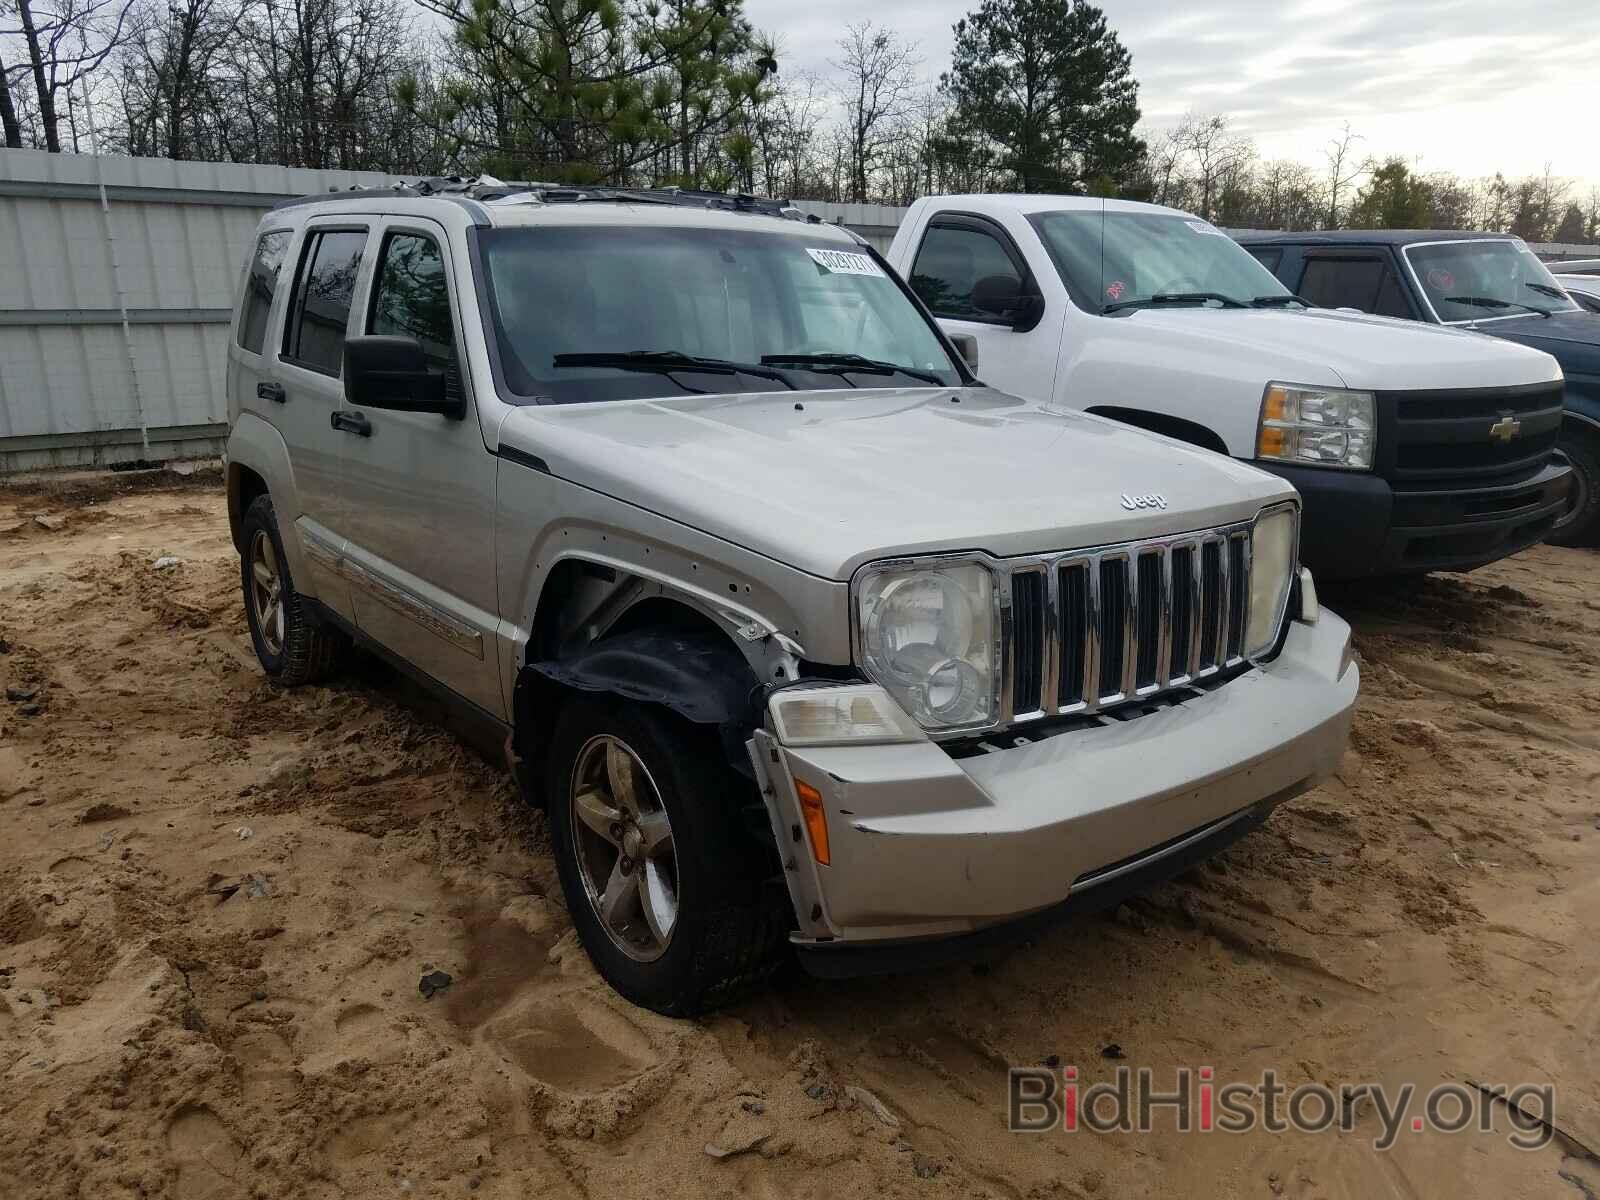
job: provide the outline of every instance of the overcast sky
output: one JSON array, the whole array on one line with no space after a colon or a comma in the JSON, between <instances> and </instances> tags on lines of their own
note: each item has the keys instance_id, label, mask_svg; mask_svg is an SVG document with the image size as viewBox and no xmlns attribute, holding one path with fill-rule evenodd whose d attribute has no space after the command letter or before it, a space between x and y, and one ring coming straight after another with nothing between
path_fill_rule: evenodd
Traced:
<instances>
[{"instance_id":1,"label":"overcast sky","mask_svg":"<svg viewBox=\"0 0 1600 1200\"><path fill-rule=\"evenodd\" d=\"M1548 160L1557 174L1600 185L1600 0L1101 0L1109 20L1132 55L1146 127L1157 130L1176 122L1186 110L1230 113L1265 155L1321 163L1322 149L1348 119L1365 153L1419 158L1423 170L1448 169L1467 176L1537 174ZM920 44L924 73L932 80L949 64L952 24L977 0L745 0L746 11L758 28L779 36L784 72L811 69L825 75L844 24L870 17Z\"/></svg>"}]
</instances>

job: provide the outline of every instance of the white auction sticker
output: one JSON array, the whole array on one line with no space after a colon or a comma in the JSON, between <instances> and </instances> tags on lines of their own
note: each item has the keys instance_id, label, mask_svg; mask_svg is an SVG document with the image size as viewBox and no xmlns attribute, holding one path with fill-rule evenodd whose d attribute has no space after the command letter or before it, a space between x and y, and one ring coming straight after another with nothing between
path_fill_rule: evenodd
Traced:
<instances>
[{"instance_id":1,"label":"white auction sticker","mask_svg":"<svg viewBox=\"0 0 1600 1200\"><path fill-rule=\"evenodd\" d=\"M870 256L863 254L836 250L807 247L806 251L813 261L831 273L851 274L874 277L883 277L883 272Z\"/></svg>"},{"instance_id":2,"label":"white auction sticker","mask_svg":"<svg viewBox=\"0 0 1600 1200\"><path fill-rule=\"evenodd\" d=\"M1227 236L1214 226L1206 222L1198 220L1189 220L1184 223L1192 230L1199 234L1222 237Z\"/></svg>"}]
</instances>

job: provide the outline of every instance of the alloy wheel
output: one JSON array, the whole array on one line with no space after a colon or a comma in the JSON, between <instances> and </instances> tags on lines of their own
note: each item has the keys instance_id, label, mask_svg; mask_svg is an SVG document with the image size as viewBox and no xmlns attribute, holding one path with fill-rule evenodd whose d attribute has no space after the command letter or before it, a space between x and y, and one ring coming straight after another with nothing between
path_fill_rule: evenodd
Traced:
<instances>
[{"instance_id":1,"label":"alloy wheel","mask_svg":"<svg viewBox=\"0 0 1600 1200\"><path fill-rule=\"evenodd\" d=\"M586 742L576 759L569 798L571 822L577 863L586 895L604 930L618 948L637 961L655 961L667 950L678 918L679 878L671 824L653 778L634 750L614 735L597 735Z\"/></svg>"},{"instance_id":2,"label":"alloy wheel","mask_svg":"<svg viewBox=\"0 0 1600 1200\"><path fill-rule=\"evenodd\" d=\"M271 538L265 530L257 530L253 536L250 555L250 603L257 630L269 654L275 656L282 654L286 635L286 617L283 578L277 554Z\"/></svg>"}]
</instances>

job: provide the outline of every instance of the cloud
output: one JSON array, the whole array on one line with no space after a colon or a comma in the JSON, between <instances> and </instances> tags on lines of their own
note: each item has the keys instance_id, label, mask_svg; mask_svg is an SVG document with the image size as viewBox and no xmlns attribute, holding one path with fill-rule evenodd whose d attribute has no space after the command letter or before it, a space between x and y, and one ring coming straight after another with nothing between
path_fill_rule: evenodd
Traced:
<instances>
[{"instance_id":1,"label":"cloud","mask_svg":"<svg viewBox=\"0 0 1600 1200\"><path fill-rule=\"evenodd\" d=\"M1466 175L1536 173L1549 161L1558 173L1600 182L1600 137L1596 137L1595 63L1600 61L1600 0L1540 0L1534 5L1496 0L1218 0L1180 5L1174 0L1102 0L1109 19L1132 54L1147 125L1169 126L1187 110L1228 112L1267 156L1320 161L1322 148L1347 120L1363 138L1364 152L1420 158L1425 169L1450 169ZM845 25L868 17L919 44L925 76L932 82L949 62L952 26L977 0L883 0L866 10L855 0L819 0L800 6L778 0L746 0L746 10L758 27L781 37L784 73L810 69L826 77Z\"/></svg>"}]
</instances>

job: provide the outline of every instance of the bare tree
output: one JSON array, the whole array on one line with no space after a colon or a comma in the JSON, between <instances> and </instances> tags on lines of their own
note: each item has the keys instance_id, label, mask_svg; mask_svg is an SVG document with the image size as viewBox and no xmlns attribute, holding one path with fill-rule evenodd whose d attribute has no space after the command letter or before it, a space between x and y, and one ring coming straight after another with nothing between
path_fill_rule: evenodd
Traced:
<instances>
[{"instance_id":1,"label":"bare tree","mask_svg":"<svg viewBox=\"0 0 1600 1200\"><path fill-rule=\"evenodd\" d=\"M21 126L11 89L11 69L6 66L4 60L0 57L0 131L3 131L4 145L8 148L23 148L23 143ZM18 78L22 76L18 68Z\"/></svg>"},{"instance_id":2,"label":"bare tree","mask_svg":"<svg viewBox=\"0 0 1600 1200\"><path fill-rule=\"evenodd\" d=\"M1327 228L1336 230L1339 226L1339 198L1359 179L1365 168L1356 160L1355 143L1362 140L1362 136L1352 132L1350 125L1346 122L1339 137L1330 140L1324 152L1327 168L1326 182L1327 204Z\"/></svg>"},{"instance_id":3,"label":"bare tree","mask_svg":"<svg viewBox=\"0 0 1600 1200\"><path fill-rule=\"evenodd\" d=\"M849 157L850 199L861 201L868 199L871 174L891 141L895 128L915 102L916 73L921 61L915 54L915 45L904 41L888 29L874 27L870 20L846 27L846 35L838 42L842 59L829 62L843 77L840 88L845 115Z\"/></svg>"},{"instance_id":4,"label":"bare tree","mask_svg":"<svg viewBox=\"0 0 1600 1200\"><path fill-rule=\"evenodd\" d=\"M1254 156L1254 148L1250 140L1230 131L1230 118L1224 114L1197 115L1190 113L1176 130L1178 149L1192 158L1196 172L1200 215L1209 220L1214 216L1218 189L1223 180L1236 176L1241 167Z\"/></svg>"},{"instance_id":5,"label":"bare tree","mask_svg":"<svg viewBox=\"0 0 1600 1200\"><path fill-rule=\"evenodd\" d=\"M33 0L15 0L15 11L20 25L0 32L21 35L27 53L46 150L61 153L58 97L92 75L120 43L131 0L58 0L54 8L35 7Z\"/></svg>"}]
</instances>

